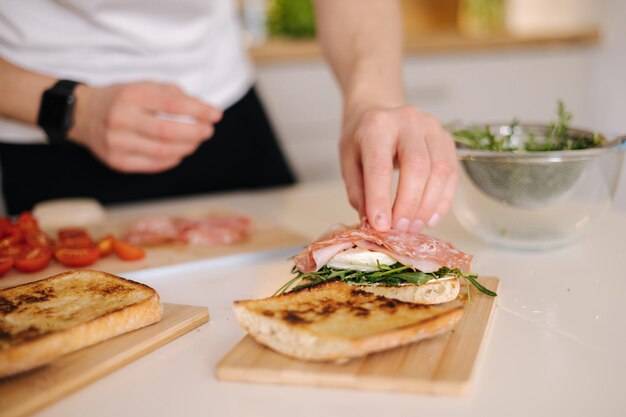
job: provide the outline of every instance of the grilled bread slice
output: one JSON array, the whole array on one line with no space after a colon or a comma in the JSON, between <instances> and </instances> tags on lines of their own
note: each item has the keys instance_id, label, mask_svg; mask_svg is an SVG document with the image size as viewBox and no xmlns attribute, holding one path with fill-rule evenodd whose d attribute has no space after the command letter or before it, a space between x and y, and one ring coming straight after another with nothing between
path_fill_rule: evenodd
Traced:
<instances>
[{"instance_id":1,"label":"grilled bread slice","mask_svg":"<svg viewBox=\"0 0 626 417\"><path fill-rule=\"evenodd\" d=\"M350 285L367 292L401 301L422 304L439 304L449 302L457 298L460 292L460 285L459 278L452 276L430 281L424 284L401 284L397 286L383 285L376 284L350 283ZM311 282L304 278L303 283Z\"/></svg>"},{"instance_id":2,"label":"grilled bread slice","mask_svg":"<svg viewBox=\"0 0 626 417\"><path fill-rule=\"evenodd\" d=\"M450 331L462 316L463 304L458 299L448 303L436 305L423 305L399 301L370 293L349 284L334 281L272 297L256 300L235 301L234 306L235 316L242 327L258 342L286 355L311 361L341 361L392 348L435 336Z\"/></svg>"},{"instance_id":3,"label":"grilled bread slice","mask_svg":"<svg viewBox=\"0 0 626 417\"><path fill-rule=\"evenodd\" d=\"M49 362L62 355L159 321L162 316L162 308L159 297L155 290L145 285L102 272L90 270L79 270L68 272L35 282L6 289L0 291L0 378L31 369Z\"/></svg>"},{"instance_id":4,"label":"grilled bread slice","mask_svg":"<svg viewBox=\"0 0 626 417\"><path fill-rule=\"evenodd\" d=\"M355 284L359 289L389 298L396 299L402 301L421 304L439 304L449 302L457 298L460 291L460 283L458 277L453 277L449 279L441 279L429 281L428 283L419 285L411 284L405 284L396 286L380 285Z\"/></svg>"}]
</instances>

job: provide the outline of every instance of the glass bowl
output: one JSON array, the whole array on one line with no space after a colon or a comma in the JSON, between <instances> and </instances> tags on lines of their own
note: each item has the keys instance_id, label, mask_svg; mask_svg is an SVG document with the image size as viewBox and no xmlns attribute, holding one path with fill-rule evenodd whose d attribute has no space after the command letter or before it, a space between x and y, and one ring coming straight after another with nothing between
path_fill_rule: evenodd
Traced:
<instances>
[{"instance_id":1,"label":"glass bowl","mask_svg":"<svg viewBox=\"0 0 626 417\"><path fill-rule=\"evenodd\" d=\"M612 139L601 147L579 150L526 152L522 151L503 151L476 150L457 144L457 154L461 165L460 182L452 210L462 226L471 233L487 242L511 248L537 250L562 246L576 239L585 231L611 206L622 163L626 137ZM536 139L542 140L549 126L524 124L518 126L516 132L511 132L511 125L493 124L489 128L495 136L511 135L513 145L521 148L528 132L532 132ZM570 134L592 135L594 132L578 129L570 129Z\"/></svg>"}]
</instances>

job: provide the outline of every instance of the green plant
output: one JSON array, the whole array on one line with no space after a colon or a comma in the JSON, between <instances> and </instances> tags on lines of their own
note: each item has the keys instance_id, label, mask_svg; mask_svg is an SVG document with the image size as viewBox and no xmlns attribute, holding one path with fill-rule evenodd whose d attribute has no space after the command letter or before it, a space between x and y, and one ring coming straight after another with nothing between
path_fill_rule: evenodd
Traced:
<instances>
[{"instance_id":1,"label":"green plant","mask_svg":"<svg viewBox=\"0 0 626 417\"><path fill-rule=\"evenodd\" d=\"M270 6L268 14L268 25L269 33L274 36L280 36L300 38L305 38L314 37L315 33L315 18L313 5L311 0L272 0Z\"/></svg>"},{"instance_id":2,"label":"green plant","mask_svg":"<svg viewBox=\"0 0 626 417\"><path fill-rule=\"evenodd\" d=\"M581 135L571 131L569 126L573 115L567 111L563 102L560 99L557 103L557 120L547 126L544 139L539 140L533 132L522 132L526 137L524 144L524 150L528 152L575 150L592 148L601 146L606 143L606 138L598 133ZM468 129L455 130L451 132L456 142L473 149L506 152L513 152L520 151L512 142L512 138L519 123L515 119L510 123L508 135L496 136L489 125Z\"/></svg>"},{"instance_id":3,"label":"green plant","mask_svg":"<svg viewBox=\"0 0 626 417\"><path fill-rule=\"evenodd\" d=\"M296 276L280 288L275 294L280 294L286 292L289 288L297 282L304 282L294 287L294 290L305 288L329 281L336 280L356 284L367 284L393 286L397 286L403 284L412 284L419 285L448 276L453 275L459 278L463 278L469 283L473 285L480 291L489 296L496 296L497 294L481 285L477 280L477 274L465 274L458 268L452 269L443 267L436 271L431 273L425 273L405 265L398 263L391 265L378 264L378 271L368 272L353 270L345 270L333 269L326 266L317 271L306 273L301 273L294 267L292 271Z\"/></svg>"}]
</instances>

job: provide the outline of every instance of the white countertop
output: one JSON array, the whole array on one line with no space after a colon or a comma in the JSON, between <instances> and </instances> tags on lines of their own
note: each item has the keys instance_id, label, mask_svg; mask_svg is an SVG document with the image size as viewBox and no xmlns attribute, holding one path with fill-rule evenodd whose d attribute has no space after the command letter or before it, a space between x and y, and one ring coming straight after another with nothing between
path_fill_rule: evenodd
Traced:
<instances>
[{"instance_id":1,"label":"white countertop","mask_svg":"<svg viewBox=\"0 0 626 417\"><path fill-rule=\"evenodd\" d=\"M166 302L209 306L210 322L39 412L38 416L227 416L381 416L391 414L395 416L545 416L623 416L626 412L623 404L626 369L626 317L622 309L626 291L626 248L623 237L626 233L626 211L615 209L605 215L583 239L567 247L547 252L517 252L486 245L464 232L451 214L430 233L453 242L461 249L475 256L473 267L479 274L500 276L501 286L493 324L471 393L468 397L442 397L405 394L223 382L216 380L214 370L216 363L244 335L233 318L230 303L236 299L268 295L289 278L291 265L287 258L297 252L295 247L276 252L235 257L131 273L124 275L155 287ZM312 239L336 222L354 223L357 219L347 204L342 184L338 181L323 183L311 183L281 190L223 195L115 208L112 213L137 213L180 206L228 205L252 215L296 230Z\"/></svg>"}]
</instances>

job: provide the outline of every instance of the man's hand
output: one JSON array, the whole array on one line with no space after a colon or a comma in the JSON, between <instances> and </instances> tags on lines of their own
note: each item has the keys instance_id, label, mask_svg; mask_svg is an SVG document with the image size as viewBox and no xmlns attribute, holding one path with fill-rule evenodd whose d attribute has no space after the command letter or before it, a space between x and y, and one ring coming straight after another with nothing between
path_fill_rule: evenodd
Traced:
<instances>
[{"instance_id":1,"label":"man's hand","mask_svg":"<svg viewBox=\"0 0 626 417\"><path fill-rule=\"evenodd\" d=\"M193 153L202 142L210 138L214 132L213 125L221 119L222 111L187 95L177 86L158 83L142 82L95 88L81 85L76 88L77 105L74 125L68 135L71 140L86 147L108 166L119 171L133 173L150 173L163 171L177 166L183 158ZM185 116L186 121L176 121L167 115Z\"/></svg>"},{"instance_id":2,"label":"man's hand","mask_svg":"<svg viewBox=\"0 0 626 417\"><path fill-rule=\"evenodd\" d=\"M421 112L413 106L403 106L387 109L376 109L354 114L346 113L340 148L341 167L350 203L362 215L366 215L371 225L378 230L384 231L390 228L417 233L425 226L433 227L447 212L452 202L458 181L458 168L453 140L436 119ZM394 162L398 164L400 176L395 201L391 204L391 193Z\"/></svg>"}]
</instances>

